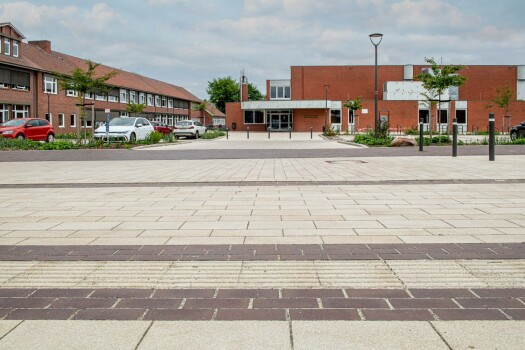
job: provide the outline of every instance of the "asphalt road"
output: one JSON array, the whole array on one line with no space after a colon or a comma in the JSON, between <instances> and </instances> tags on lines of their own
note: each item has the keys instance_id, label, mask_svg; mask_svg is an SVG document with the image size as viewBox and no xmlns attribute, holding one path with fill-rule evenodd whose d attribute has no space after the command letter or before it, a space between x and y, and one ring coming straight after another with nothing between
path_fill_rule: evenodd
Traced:
<instances>
[{"instance_id":1,"label":"asphalt road","mask_svg":"<svg viewBox=\"0 0 525 350\"><path fill-rule=\"evenodd\" d=\"M216 150L212 149L202 150L162 150L158 149L146 150L73 150L51 151L0 151L0 162L49 161L90 161L163 160L188 160L211 159L261 159L284 158L323 158L366 157L395 157L418 156L451 156L452 150L450 146L425 147L424 152L419 152L418 147L387 148L381 147L376 148L320 149L226 149ZM488 146L459 146L458 151L458 156L475 156L488 155ZM525 155L525 145L496 146L496 156L501 155Z\"/></svg>"}]
</instances>

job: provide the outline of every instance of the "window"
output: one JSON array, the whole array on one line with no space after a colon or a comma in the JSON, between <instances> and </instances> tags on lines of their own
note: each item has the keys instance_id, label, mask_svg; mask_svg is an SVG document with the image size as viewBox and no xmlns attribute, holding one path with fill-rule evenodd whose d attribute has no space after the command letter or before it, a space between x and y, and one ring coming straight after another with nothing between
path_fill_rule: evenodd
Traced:
<instances>
[{"instance_id":1,"label":"window","mask_svg":"<svg viewBox=\"0 0 525 350\"><path fill-rule=\"evenodd\" d=\"M127 112L123 112L123 111L119 113L120 117L129 117L129 113Z\"/></svg>"},{"instance_id":2,"label":"window","mask_svg":"<svg viewBox=\"0 0 525 350\"><path fill-rule=\"evenodd\" d=\"M29 106L25 105L13 105L12 113L12 117L13 119L20 118L28 118L29 116Z\"/></svg>"},{"instance_id":3,"label":"window","mask_svg":"<svg viewBox=\"0 0 525 350\"><path fill-rule=\"evenodd\" d=\"M277 87L273 86L271 86L270 91L270 98L272 99L276 99L277 97Z\"/></svg>"},{"instance_id":4,"label":"window","mask_svg":"<svg viewBox=\"0 0 525 350\"><path fill-rule=\"evenodd\" d=\"M173 99L168 99L168 108L173 108Z\"/></svg>"},{"instance_id":5,"label":"window","mask_svg":"<svg viewBox=\"0 0 525 350\"><path fill-rule=\"evenodd\" d=\"M441 109L440 112L439 124L440 123L447 123L448 121L448 111L446 110Z\"/></svg>"},{"instance_id":6,"label":"window","mask_svg":"<svg viewBox=\"0 0 525 350\"><path fill-rule=\"evenodd\" d=\"M418 125L421 118L423 118L423 122L424 124L428 124L429 122L429 111L427 110L419 110L418 121Z\"/></svg>"},{"instance_id":7,"label":"window","mask_svg":"<svg viewBox=\"0 0 525 350\"><path fill-rule=\"evenodd\" d=\"M145 95L144 93L140 93L139 96L139 104L144 104L146 103L145 99Z\"/></svg>"},{"instance_id":8,"label":"window","mask_svg":"<svg viewBox=\"0 0 525 350\"><path fill-rule=\"evenodd\" d=\"M135 91L130 91L130 102L137 103L137 92Z\"/></svg>"},{"instance_id":9,"label":"window","mask_svg":"<svg viewBox=\"0 0 525 350\"><path fill-rule=\"evenodd\" d=\"M111 102L118 102L118 96L116 96L108 95L108 101Z\"/></svg>"},{"instance_id":10,"label":"window","mask_svg":"<svg viewBox=\"0 0 525 350\"><path fill-rule=\"evenodd\" d=\"M167 99L166 97L162 97L162 107L166 108L167 106Z\"/></svg>"},{"instance_id":11,"label":"window","mask_svg":"<svg viewBox=\"0 0 525 350\"><path fill-rule=\"evenodd\" d=\"M264 112L262 111L244 111L244 124L264 124Z\"/></svg>"},{"instance_id":12,"label":"window","mask_svg":"<svg viewBox=\"0 0 525 350\"><path fill-rule=\"evenodd\" d=\"M84 124L80 127L85 128L91 128L92 126L92 122L91 118L85 118L84 120Z\"/></svg>"},{"instance_id":13,"label":"window","mask_svg":"<svg viewBox=\"0 0 525 350\"><path fill-rule=\"evenodd\" d=\"M78 91L72 90L66 90L66 96L73 97L78 97Z\"/></svg>"},{"instance_id":14,"label":"window","mask_svg":"<svg viewBox=\"0 0 525 350\"><path fill-rule=\"evenodd\" d=\"M70 117L70 123L71 127L76 127L76 116L75 114L71 114Z\"/></svg>"},{"instance_id":15,"label":"window","mask_svg":"<svg viewBox=\"0 0 525 350\"><path fill-rule=\"evenodd\" d=\"M341 110L337 109L332 109L334 110L330 110L331 118L330 124L341 124Z\"/></svg>"},{"instance_id":16,"label":"window","mask_svg":"<svg viewBox=\"0 0 525 350\"><path fill-rule=\"evenodd\" d=\"M57 79L53 77L45 75L44 78L44 93L57 94Z\"/></svg>"},{"instance_id":17,"label":"window","mask_svg":"<svg viewBox=\"0 0 525 350\"><path fill-rule=\"evenodd\" d=\"M14 40L13 43L13 57L19 57L19 42Z\"/></svg>"},{"instance_id":18,"label":"window","mask_svg":"<svg viewBox=\"0 0 525 350\"><path fill-rule=\"evenodd\" d=\"M45 119L50 123L52 124L52 114L50 113L46 113L45 115Z\"/></svg>"},{"instance_id":19,"label":"window","mask_svg":"<svg viewBox=\"0 0 525 350\"><path fill-rule=\"evenodd\" d=\"M156 107L160 107L161 105L161 97L157 95L155 95L155 105Z\"/></svg>"},{"instance_id":20,"label":"window","mask_svg":"<svg viewBox=\"0 0 525 350\"><path fill-rule=\"evenodd\" d=\"M154 105L153 100L154 102L153 97L153 95L149 94L147 96L147 104L148 106L152 106Z\"/></svg>"},{"instance_id":21,"label":"window","mask_svg":"<svg viewBox=\"0 0 525 350\"><path fill-rule=\"evenodd\" d=\"M10 88L9 87L7 83L0 83L0 88L6 89Z\"/></svg>"},{"instance_id":22,"label":"window","mask_svg":"<svg viewBox=\"0 0 525 350\"><path fill-rule=\"evenodd\" d=\"M0 123L4 123L4 122L8 121L8 114L9 116L8 105L6 104L0 104Z\"/></svg>"},{"instance_id":23,"label":"window","mask_svg":"<svg viewBox=\"0 0 525 350\"><path fill-rule=\"evenodd\" d=\"M63 113L59 113L58 116L58 124L59 128L64 128L65 126L65 117Z\"/></svg>"},{"instance_id":24,"label":"window","mask_svg":"<svg viewBox=\"0 0 525 350\"><path fill-rule=\"evenodd\" d=\"M467 111L465 110L456 110L456 116L458 125L459 124L467 124Z\"/></svg>"},{"instance_id":25,"label":"window","mask_svg":"<svg viewBox=\"0 0 525 350\"><path fill-rule=\"evenodd\" d=\"M94 98L94 94L92 93L85 93L85 99L88 99L93 100Z\"/></svg>"},{"instance_id":26,"label":"window","mask_svg":"<svg viewBox=\"0 0 525 350\"><path fill-rule=\"evenodd\" d=\"M10 45L10 39L8 38L4 38L4 53L5 55L9 55L11 54Z\"/></svg>"},{"instance_id":27,"label":"window","mask_svg":"<svg viewBox=\"0 0 525 350\"><path fill-rule=\"evenodd\" d=\"M16 90L20 90L25 91L29 90L29 87L28 86L20 85L13 85L13 89Z\"/></svg>"},{"instance_id":28,"label":"window","mask_svg":"<svg viewBox=\"0 0 525 350\"><path fill-rule=\"evenodd\" d=\"M125 89L120 89L120 103L127 103L129 102L128 97L128 91Z\"/></svg>"},{"instance_id":29,"label":"window","mask_svg":"<svg viewBox=\"0 0 525 350\"><path fill-rule=\"evenodd\" d=\"M270 81L270 99L290 99L291 97L291 92L290 81L288 80L277 80L273 81Z\"/></svg>"},{"instance_id":30,"label":"window","mask_svg":"<svg viewBox=\"0 0 525 350\"><path fill-rule=\"evenodd\" d=\"M225 118L220 118L214 117L213 120L213 125L225 125Z\"/></svg>"},{"instance_id":31,"label":"window","mask_svg":"<svg viewBox=\"0 0 525 350\"><path fill-rule=\"evenodd\" d=\"M106 99L106 95L102 94L95 94L95 99L99 101L106 101L107 97Z\"/></svg>"}]
</instances>

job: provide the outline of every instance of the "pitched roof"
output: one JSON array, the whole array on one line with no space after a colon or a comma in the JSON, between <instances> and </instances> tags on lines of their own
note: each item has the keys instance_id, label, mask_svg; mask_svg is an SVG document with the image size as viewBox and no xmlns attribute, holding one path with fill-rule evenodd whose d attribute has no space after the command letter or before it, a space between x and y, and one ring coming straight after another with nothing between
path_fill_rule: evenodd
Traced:
<instances>
[{"instance_id":1,"label":"pitched roof","mask_svg":"<svg viewBox=\"0 0 525 350\"><path fill-rule=\"evenodd\" d=\"M207 101L206 100L206 105L205 110L211 115L215 117L225 117L227 116L214 105L211 103Z\"/></svg>"},{"instance_id":2,"label":"pitched roof","mask_svg":"<svg viewBox=\"0 0 525 350\"><path fill-rule=\"evenodd\" d=\"M4 23L0 23L0 27L8 26L22 39L26 39L24 35L13 25L9 22L2 22Z\"/></svg>"},{"instance_id":3,"label":"pitched roof","mask_svg":"<svg viewBox=\"0 0 525 350\"><path fill-rule=\"evenodd\" d=\"M80 68L84 70L87 68L87 60L76 57L55 51L47 52L40 47L22 42L20 46L20 53L18 58L4 55L0 55L0 62L19 67L51 73L56 72L64 74L70 74L75 68ZM95 72L100 75L106 74L113 70L117 70L119 73L108 81L109 85L126 88L143 92L177 98L194 102L200 102L200 99L182 87L171 84L137 74L114 68L102 64L97 67Z\"/></svg>"}]
</instances>

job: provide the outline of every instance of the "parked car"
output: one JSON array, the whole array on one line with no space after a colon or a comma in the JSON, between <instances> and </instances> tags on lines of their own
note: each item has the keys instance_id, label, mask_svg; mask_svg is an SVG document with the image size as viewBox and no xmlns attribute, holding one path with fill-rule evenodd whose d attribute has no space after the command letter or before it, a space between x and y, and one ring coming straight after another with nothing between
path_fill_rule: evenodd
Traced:
<instances>
[{"instance_id":1,"label":"parked car","mask_svg":"<svg viewBox=\"0 0 525 350\"><path fill-rule=\"evenodd\" d=\"M510 136L511 140L515 140L519 138L525 138L525 121L520 124L512 127L510 132Z\"/></svg>"},{"instance_id":2,"label":"parked car","mask_svg":"<svg viewBox=\"0 0 525 350\"><path fill-rule=\"evenodd\" d=\"M121 117L110 120L109 125L109 131L108 135L110 139L122 140L132 142L146 139L150 133L154 131L154 128L148 120L144 118L130 117ZM96 129L94 133L94 139L106 139L106 126L104 125Z\"/></svg>"},{"instance_id":3,"label":"parked car","mask_svg":"<svg viewBox=\"0 0 525 350\"><path fill-rule=\"evenodd\" d=\"M155 121L154 121L149 122L153 125L155 131L162 133L163 135L167 135L171 133L173 130L173 128L163 123Z\"/></svg>"},{"instance_id":4,"label":"parked car","mask_svg":"<svg viewBox=\"0 0 525 350\"><path fill-rule=\"evenodd\" d=\"M14 138L22 140L25 139L40 141L53 142L55 138L55 132L53 127L47 120L38 118L22 118L18 119L13 119L4 123L0 124L0 135L5 138Z\"/></svg>"},{"instance_id":5,"label":"parked car","mask_svg":"<svg viewBox=\"0 0 525 350\"><path fill-rule=\"evenodd\" d=\"M181 121L177 122L174 128L173 133L175 137L185 136L186 137L191 137L196 139L206 132L206 129L200 122L192 120Z\"/></svg>"},{"instance_id":6,"label":"parked car","mask_svg":"<svg viewBox=\"0 0 525 350\"><path fill-rule=\"evenodd\" d=\"M217 130L226 131L227 129L228 128L224 125L218 125L210 124L206 126L206 130Z\"/></svg>"}]
</instances>

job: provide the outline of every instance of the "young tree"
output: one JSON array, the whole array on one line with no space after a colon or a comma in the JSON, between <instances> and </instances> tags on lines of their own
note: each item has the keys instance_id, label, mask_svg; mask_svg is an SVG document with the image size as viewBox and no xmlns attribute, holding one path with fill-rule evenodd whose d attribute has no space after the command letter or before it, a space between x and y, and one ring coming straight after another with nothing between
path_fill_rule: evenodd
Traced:
<instances>
[{"instance_id":1,"label":"young tree","mask_svg":"<svg viewBox=\"0 0 525 350\"><path fill-rule=\"evenodd\" d=\"M464 68L464 66L458 65L451 65L439 66L433 58L425 58L425 60L431 67L432 73L423 73L418 75L417 79L423 82L423 86L430 94L434 94L438 96L440 102L442 94L451 87L460 87L466 80L466 78L457 74L458 71ZM440 122L441 118L440 117L440 105L438 105L438 121ZM448 131L450 118L447 118L447 133ZM441 135L441 126L439 132Z\"/></svg>"},{"instance_id":2,"label":"young tree","mask_svg":"<svg viewBox=\"0 0 525 350\"><path fill-rule=\"evenodd\" d=\"M230 77L226 77L222 78L217 78L208 83L207 93L208 93L210 100L217 108L223 112L225 112L225 107L227 102L239 102L240 98L240 89L239 82ZM255 85L248 83L248 95L250 100L262 100L266 97L259 91Z\"/></svg>"},{"instance_id":3,"label":"young tree","mask_svg":"<svg viewBox=\"0 0 525 350\"><path fill-rule=\"evenodd\" d=\"M434 106L436 106L438 101L435 99L439 96L434 92L436 91L429 91L426 93L421 93L427 103L428 108L429 128L429 132L430 140L432 140L432 111ZM437 142L440 142L439 138Z\"/></svg>"},{"instance_id":4,"label":"young tree","mask_svg":"<svg viewBox=\"0 0 525 350\"><path fill-rule=\"evenodd\" d=\"M132 115L134 114L138 117L143 112L146 107L146 104L136 103L132 101L131 100L126 108L126 111Z\"/></svg>"},{"instance_id":5,"label":"young tree","mask_svg":"<svg viewBox=\"0 0 525 350\"><path fill-rule=\"evenodd\" d=\"M354 116L355 111L362 108L362 101L360 97L358 97L354 100L349 100L345 103L342 105L347 108L351 111L353 117L355 118L355 114Z\"/></svg>"},{"instance_id":6,"label":"young tree","mask_svg":"<svg viewBox=\"0 0 525 350\"><path fill-rule=\"evenodd\" d=\"M106 74L101 76L96 76L95 70L100 64L88 60L87 63L88 66L86 71L80 68L75 69L69 74L55 73L59 80L59 86L65 90L72 90L77 92L77 106L79 111L76 122L77 128L77 137L80 141L80 120L85 121L85 100L86 94L92 93L101 94L107 93L111 87L105 83L113 77L118 74L118 71L113 70Z\"/></svg>"},{"instance_id":7,"label":"young tree","mask_svg":"<svg viewBox=\"0 0 525 350\"><path fill-rule=\"evenodd\" d=\"M513 98L514 94L509 85L505 85L507 86L497 88L497 95L490 101L493 102L489 104L485 107L490 108L495 105L500 108L504 110L504 114L503 117L509 117L509 110L510 104ZM502 131L504 131L504 122L502 126ZM511 127L508 124L507 127Z\"/></svg>"}]
</instances>

